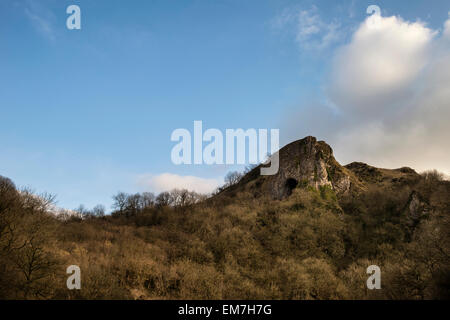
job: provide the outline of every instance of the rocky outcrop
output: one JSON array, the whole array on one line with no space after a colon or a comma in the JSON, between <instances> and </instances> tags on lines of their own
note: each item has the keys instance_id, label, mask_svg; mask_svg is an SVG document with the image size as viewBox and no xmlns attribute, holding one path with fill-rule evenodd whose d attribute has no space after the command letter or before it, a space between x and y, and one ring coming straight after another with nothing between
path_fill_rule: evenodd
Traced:
<instances>
[{"instance_id":1,"label":"rocky outcrop","mask_svg":"<svg viewBox=\"0 0 450 320\"><path fill-rule=\"evenodd\" d=\"M405 209L405 213L407 220L408 226L412 227L418 224L422 218L426 217L430 212L430 207L427 203L419 193L415 191L413 191L410 196L407 204Z\"/></svg>"},{"instance_id":2,"label":"rocky outcrop","mask_svg":"<svg viewBox=\"0 0 450 320\"><path fill-rule=\"evenodd\" d=\"M349 164L344 167L352 171L360 180L370 182L377 182L381 181L382 175L381 171L377 168L361 162L353 162Z\"/></svg>"},{"instance_id":3,"label":"rocky outcrop","mask_svg":"<svg viewBox=\"0 0 450 320\"><path fill-rule=\"evenodd\" d=\"M345 166L340 165L334 157L332 148L325 141L318 141L315 137L309 136L303 139L295 141L285 146L278 151L279 161L279 169L277 174L264 176L260 174L261 165L248 172L238 183L223 190L225 194L232 196L242 191L247 191L255 197L264 196L269 196L274 199L283 199L289 196L296 187L312 187L316 189L323 187L330 187L339 198L345 195L358 196L358 194L371 188L390 188L403 187L407 185L413 185L419 181L421 176L412 169L407 167L396 169L389 169L377 168L361 162L353 162Z\"/></svg>"},{"instance_id":4,"label":"rocky outcrop","mask_svg":"<svg viewBox=\"0 0 450 320\"><path fill-rule=\"evenodd\" d=\"M323 141L318 141L315 137L310 136L293 142L280 149L279 154L279 170L277 174L273 176L269 176L269 191L274 198L279 199L289 196L293 188L300 186L310 186L316 188L327 186L334 190L338 194L345 194L351 189L356 180L351 172L339 164L334 158L332 148Z\"/></svg>"}]
</instances>

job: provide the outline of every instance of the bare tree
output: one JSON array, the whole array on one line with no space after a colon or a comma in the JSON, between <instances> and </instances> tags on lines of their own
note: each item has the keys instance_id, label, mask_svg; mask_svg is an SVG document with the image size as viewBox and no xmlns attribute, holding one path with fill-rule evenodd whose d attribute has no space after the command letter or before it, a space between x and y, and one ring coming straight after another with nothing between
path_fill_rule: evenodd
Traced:
<instances>
[{"instance_id":1,"label":"bare tree","mask_svg":"<svg viewBox=\"0 0 450 320\"><path fill-rule=\"evenodd\" d=\"M135 193L137 194L128 195L126 199L126 205L125 212L126 216L130 216L138 214L138 213L141 208L141 196L139 193Z\"/></svg>"},{"instance_id":2,"label":"bare tree","mask_svg":"<svg viewBox=\"0 0 450 320\"><path fill-rule=\"evenodd\" d=\"M51 277L55 272L56 263L51 252L48 248L55 231L54 223L56 219L46 211L53 205L54 197L48 194L40 195L33 194L30 190L18 191L10 180L0 177L0 298L5 297L28 298L45 297L51 289Z\"/></svg>"},{"instance_id":3,"label":"bare tree","mask_svg":"<svg viewBox=\"0 0 450 320\"><path fill-rule=\"evenodd\" d=\"M100 205L96 205L92 210L93 215L97 217L101 217L105 216L106 209L103 205L99 204Z\"/></svg>"},{"instance_id":4,"label":"bare tree","mask_svg":"<svg viewBox=\"0 0 450 320\"><path fill-rule=\"evenodd\" d=\"M75 213L75 217L80 219L84 219L93 217L94 215L93 211L92 211L87 208L82 204L80 204L77 208L73 210Z\"/></svg>"},{"instance_id":5,"label":"bare tree","mask_svg":"<svg viewBox=\"0 0 450 320\"><path fill-rule=\"evenodd\" d=\"M444 180L445 176L444 174L434 169L435 170L429 170L421 173L422 176L428 181L440 181Z\"/></svg>"},{"instance_id":6,"label":"bare tree","mask_svg":"<svg viewBox=\"0 0 450 320\"><path fill-rule=\"evenodd\" d=\"M20 193L23 207L30 210L44 212L48 212L52 207L55 203L56 196L49 193L43 192L45 193L36 194L31 188L25 188L20 191Z\"/></svg>"},{"instance_id":7,"label":"bare tree","mask_svg":"<svg viewBox=\"0 0 450 320\"><path fill-rule=\"evenodd\" d=\"M127 204L127 200L128 196L127 194L123 192L120 192L114 196L113 197L114 202L112 206L113 208L114 209L120 213L122 213L125 211Z\"/></svg>"},{"instance_id":8,"label":"bare tree","mask_svg":"<svg viewBox=\"0 0 450 320\"><path fill-rule=\"evenodd\" d=\"M224 179L226 188L227 187L232 186L238 183L242 178L242 174L236 171L232 171L227 174Z\"/></svg>"},{"instance_id":9,"label":"bare tree","mask_svg":"<svg viewBox=\"0 0 450 320\"><path fill-rule=\"evenodd\" d=\"M161 207L168 206L172 204L172 197L170 193L168 192L162 192L157 196L156 201L157 206Z\"/></svg>"},{"instance_id":10,"label":"bare tree","mask_svg":"<svg viewBox=\"0 0 450 320\"><path fill-rule=\"evenodd\" d=\"M156 199L154 194L150 192L143 192L141 196L141 202L140 207L143 209L147 208L151 208L155 206L155 203Z\"/></svg>"}]
</instances>

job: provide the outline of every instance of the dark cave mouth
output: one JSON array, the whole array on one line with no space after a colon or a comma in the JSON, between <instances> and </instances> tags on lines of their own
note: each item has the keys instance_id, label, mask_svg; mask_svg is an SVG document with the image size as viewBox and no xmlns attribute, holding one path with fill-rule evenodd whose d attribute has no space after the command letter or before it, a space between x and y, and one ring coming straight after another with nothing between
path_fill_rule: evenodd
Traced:
<instances>
[{"instance_id":1,"label":"dark cave mouth","mask_svg":"<svg viewBox=\"0 0 450 320\"><path fill-rule=\"evenodd\" d=\"M296 179L292 178L288 178L286 181L285 186L286 192L286 196L290 196L295 188L297 187L298 183L298 181Z\"/></svg>"}]
</instances>

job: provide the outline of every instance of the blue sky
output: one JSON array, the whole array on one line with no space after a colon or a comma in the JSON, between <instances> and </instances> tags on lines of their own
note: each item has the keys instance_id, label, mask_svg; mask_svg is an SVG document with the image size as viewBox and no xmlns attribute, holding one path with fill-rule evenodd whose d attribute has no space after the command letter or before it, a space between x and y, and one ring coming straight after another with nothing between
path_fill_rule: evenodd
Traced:
<instances>
[{"instance_id":1,"label":"blue sky","mask_svg":"<svg viewBox=\"0 0 450 320\"><path fill-rule=\"evenodd\" d=\"M192 130L193 120L202 120L205 128L280 128L281 144L308 134L316 134L327 141L335 135L322 128L332 126L325 123L305 122L303 112L316 117L328 117L332 124L341 113L334 98L326 93L329 75L339 49L352 41L353 35L367 17L366 8L372 4L379 5L383 17L398 16L408 22L421 21L425 27L442 34L450 6L447 1L424 2L420 1L208 1L176 1L62 0L22 1L7 0L0 3L0 174L11 178L18 185L56 194L59 207L74 208L81 204L91 207L99 203L110 206L112 195L120 190L128 192L161 190L144 180L166 173L179 177L190 176L218 181L232 168L223 166L175 166L169 157L174 143L170 141L170 135L177 127ZM71 3L81 7L82 30L66 29L66 9ZM436 166L444 171L449 168L438 165L447 161L447 154L436 153L441 157ZM355 150L348 154L371 158L378 165L378 160ZM379 163L396 165L396 160Z\"/></svg>"}]
</instances>

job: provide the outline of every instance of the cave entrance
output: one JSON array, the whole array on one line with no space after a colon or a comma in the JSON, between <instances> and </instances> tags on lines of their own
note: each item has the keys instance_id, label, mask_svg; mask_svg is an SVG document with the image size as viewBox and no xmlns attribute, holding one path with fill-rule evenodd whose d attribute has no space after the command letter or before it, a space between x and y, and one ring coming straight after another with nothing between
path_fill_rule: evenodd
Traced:
<instances>
[{"instance_id":1,"label":"cave entrance","mask_svg":"<svg viewBox=\"0 0 450 320\"><path fill-rule=\"evenodd\" d=\"M297 187L298 183L297 179L289 178L286 180L285 186L286 192L286 196L290 196L295 188Z\"/></svg>"}]
</instances>

